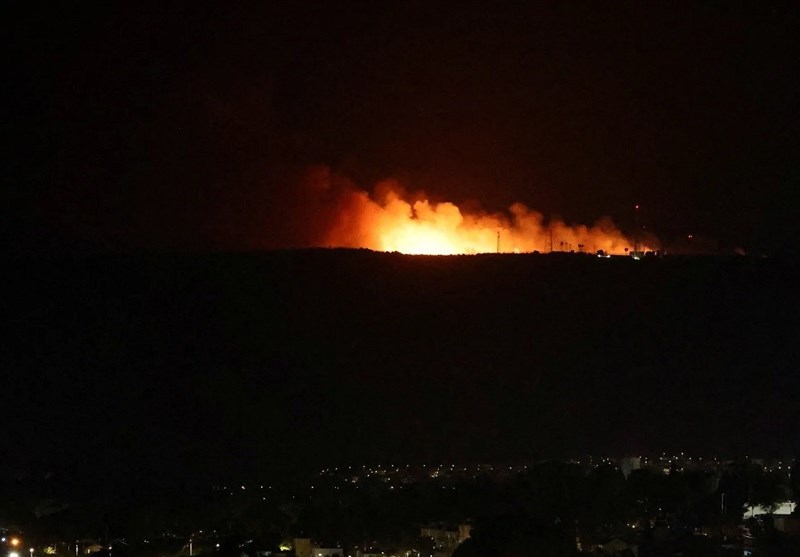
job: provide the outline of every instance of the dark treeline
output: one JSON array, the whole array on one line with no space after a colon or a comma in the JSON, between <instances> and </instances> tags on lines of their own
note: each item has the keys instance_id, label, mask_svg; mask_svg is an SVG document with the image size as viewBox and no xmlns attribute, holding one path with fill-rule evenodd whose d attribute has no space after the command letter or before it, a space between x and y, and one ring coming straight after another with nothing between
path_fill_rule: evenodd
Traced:
<instances>
[{"instance_id":1,"label":"dark treeline","mask_svg":"<svg viewBox=\"0 0 800 557\"><path fill-rule=\"evenodd\" d=\"M10 509L8 491L0 513L17 512L24 530L42 545L84 538L102 539L125 538L125 543L117 543L116 555L146 556L175 553L193 534L196 554L235 555L262 550L276 550L283 541L308 536L327 546L350 549L375 545L384 550L415 549L424 553L431 541L420 537L420 526L435 524L473 524L472 538L457 550L456 556L574 555L577 539L585 549L616 538L636 542L642 555L659 555L681 550L686 555L715 555L725 539L733 543L742 535L738 527L745 520L756 540L764 547L798 548L772 528L771 519L746 520L747 503L773 508L785 500L800 500L799 472L796 468L790 478L789 469L765 471L761 464L738 459L713 470L693 469L682 470L674 466L668 474L656 469L634 469L626 479L620 469L609 464L596 467L547 460L527 467L525 471L503 476L480 474L470 479L439 478L399 484L378 476L364 477L353 484L348 475L316 476L303 482L270 486L230 486L180 493L163 493L156 499L130 498L125 506L97 500L42 513L42 507Z\"/></svg>"}]
</instances>

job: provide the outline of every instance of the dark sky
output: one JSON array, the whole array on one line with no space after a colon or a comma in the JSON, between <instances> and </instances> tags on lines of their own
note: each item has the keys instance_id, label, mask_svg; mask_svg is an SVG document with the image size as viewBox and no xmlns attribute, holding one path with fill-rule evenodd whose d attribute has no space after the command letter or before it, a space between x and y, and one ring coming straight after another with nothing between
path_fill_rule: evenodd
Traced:
<instances>
[{"instance_id":1,"label":"dark sky","mask_svg":"<svg viewBox=\"0 0 800 557\"><path fill-rule=\"evenodd\" d=\"M667 239L693 232L717 238L723 247L774 248L789 246L797 229L792 193L798 184L796 148L798 141L798 8L772 4L746 7L660 6L636 2L495 6L420 2L328 3L266 2L249 5L42 5L34 8L19 2L14 16L6 18L11 41L6 57L4 126L14 146L5 153L7 236L17 251L168 249L239 249L307 245L319 235L296 184L308 165L326 165L368 189L378 178L395 177L440 199L475 202L493 211L519 200L544 213L587 224L607 214L630 229L632 204L639 202L650 229Z\"/></svg>"}]
</instances>

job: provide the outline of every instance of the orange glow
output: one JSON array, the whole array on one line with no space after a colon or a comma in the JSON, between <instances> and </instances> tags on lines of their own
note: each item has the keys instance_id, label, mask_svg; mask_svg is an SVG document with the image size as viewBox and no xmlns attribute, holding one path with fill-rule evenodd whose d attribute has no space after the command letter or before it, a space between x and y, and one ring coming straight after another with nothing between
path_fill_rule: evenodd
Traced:
<instances>
[{"instance_id":1,"label":"orange glow","mask_svg":"<svg viewBox=\"0 0 800 557\"><path fill-rule=\"evenodd\" d=\"M570 226L559 220L552 220L546 224L541 214L519 203L512 205L506 213L467 213L451 202L433 203L423 196L409 196L397 182L386 181L378 184L373 195L361 190L350 190L340 201L335 220L325 239L325 245L337 247L366 248L375 250L411 254L443 255L489 253L511 253L560 251L593 253L599 250L612 254L624 254L626 249L632 250L633 242L629 240L607 219L602 219L592 226Z\"/></svg>"}]
</instances>

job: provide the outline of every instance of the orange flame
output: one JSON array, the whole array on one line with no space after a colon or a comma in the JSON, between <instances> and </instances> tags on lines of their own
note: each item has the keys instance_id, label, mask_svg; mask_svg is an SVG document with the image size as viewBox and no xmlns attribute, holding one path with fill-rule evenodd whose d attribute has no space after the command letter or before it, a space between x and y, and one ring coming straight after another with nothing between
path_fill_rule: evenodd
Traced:
<instances>
[{"instance_id":1,"label":"orange flame","mask_svg":"<svg viewBox=\"0 0 800 557\"><path fill-rule=\"evenodd\" d=\"M602 219L592 226L570 226L559 220L552 220L545 225L542 215L520 203L513 204L506 213L466 213L452 202L433 203L426 198L412 199L396 181L385 181L378 184L373 195L361 190L351 190L339 207L335 220L325 239L328 246L361 248L409 254L444 255L490 253L517 253L539 251L594 252L601 250L609 254L623 254L628 250L633 250L633 242L622 234L607 217ZM640 240L639 251L650 249L643 246Z\"/></svg>"}]
</instances>

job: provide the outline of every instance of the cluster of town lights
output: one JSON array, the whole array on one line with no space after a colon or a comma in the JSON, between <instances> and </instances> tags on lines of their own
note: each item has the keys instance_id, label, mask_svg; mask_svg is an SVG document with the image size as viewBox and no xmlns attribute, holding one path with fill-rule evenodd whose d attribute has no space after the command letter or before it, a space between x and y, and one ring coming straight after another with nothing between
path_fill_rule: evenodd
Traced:
<instances>
[{"instance_id":1,"label":"cluster of town lights","mask_svg":"<svg viewBox=\"0 0 800 557\"><path fill-rule=\"evenodd\" d=\"M8 539L8 543L13 549L8 553L8 557L20 557L18 551L13 550L17 548L21 545L21 539L15 536ZM34 549L30 548L31 557L33 557ZM2 537L1 541L5 543L7 541L5 537Z\"/></svg>"}]
</instances>

